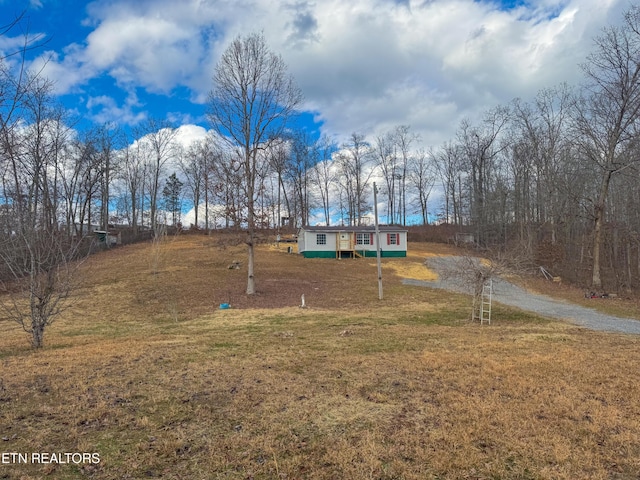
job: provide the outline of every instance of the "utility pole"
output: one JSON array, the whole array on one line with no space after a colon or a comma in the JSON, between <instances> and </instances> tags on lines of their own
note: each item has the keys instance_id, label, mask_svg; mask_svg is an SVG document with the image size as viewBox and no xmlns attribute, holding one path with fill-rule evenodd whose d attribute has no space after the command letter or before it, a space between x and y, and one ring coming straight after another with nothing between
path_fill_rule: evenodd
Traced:
<instances>
[{"instance_id":1,"label":"utility pole","mask_svg":"<svg viewBox=\"0 0 640 480\"><path fill-rule=\"evenodd\" d=\"M378 218L377 195L377 187L375 182L373 182L374 204L375 230L375 237L377 257L377 265L378 285L379 299L382 300L383 298L382 271L381 268L381 259L380 240Z\"/></svg>"}]
</instances>

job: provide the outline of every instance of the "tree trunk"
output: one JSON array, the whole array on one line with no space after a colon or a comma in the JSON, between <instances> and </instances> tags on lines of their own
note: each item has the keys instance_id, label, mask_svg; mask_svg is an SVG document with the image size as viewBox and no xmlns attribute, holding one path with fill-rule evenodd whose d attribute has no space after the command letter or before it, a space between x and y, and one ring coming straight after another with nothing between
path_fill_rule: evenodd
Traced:
<instances>
[{"instance_id":1,"label":"tree trunk","mask_svg":"<svg viewBox=\"0 0 640 480\"><path fill-rule=\"evenodd\" d=\"M626 265L627 281L627 285L626 290L631 293L633 281L632 272L632 261L631 240L627 235L626 242Z\"/></svg>"},{"instance_id":2,"label":"tree trunk","mask_svg":"<svg viewBox=\"0 0 640 480\"><path fill-rule=\"evenodd\" d=\"M32 347L38 349L43 346L44 330L45 327L43 323L39 322L34 322L32 326Z\"/></svg>"},{"instance_id":3,"label":"tree trunk","mask_svg":"<svg viewBox=\"0 0 640 480\"><path fill-rule=\"evenodd\" d=\"M256 224L255 201L255 192L257 156L257 151L252 152L247 148L245 151L245 174L247 182L247 223L248 237L247 241L248 249L247 284L246 294L250 295L255 294L254 261L255 235Z\"/></svg>"},{"instance_id":4,"label":"tree trunk","mask_svg":"<svg viewBox=\"0 0 640 480\"><path fill-rule=\"evenodd\" d=\"M596 207L596 216L594 228L593 253L592 282L592 287L595 289L601 289L602 285L601 277L600 260L602 228L602 213L601 208L598 204Z\"/></svg>"},{"instance_id":5,"label":"tree trunk","mask_svg":"<svg viewBox=\"0 0 640 480\"><path fill-rule=\"evenodd\" d=\"M611 170L607 170L602 178L602 182L597 202L594 209L594 229L593 252L592 288L597 289L602 289L601 270L601 258L602 236L602 230L604 219L604 211L611 177L613 172Z\"/></svg>"},{"instance_id":6,"label":"tree trunk","mask_svg":"<svg viewBox=\"0 0 640 480\"><path fill-rule=\"evenodd\" d=\"M248 234L248 255L247 278L247 287L246 292L249 296L255 294L254 262L254 256L255 234L252 227L250 228Z\"/></svg>"}]
</instances>

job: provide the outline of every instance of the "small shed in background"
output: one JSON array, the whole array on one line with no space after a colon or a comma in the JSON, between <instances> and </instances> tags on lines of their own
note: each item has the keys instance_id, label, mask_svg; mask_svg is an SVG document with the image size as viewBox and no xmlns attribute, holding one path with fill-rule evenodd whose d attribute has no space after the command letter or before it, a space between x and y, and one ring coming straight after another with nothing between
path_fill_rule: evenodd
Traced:
<instances>
[{"instance_id":1,"label":"small shed in background","mask_svg":"<svg viewBox=\"0 0 640 480\"><path fill-rule=\"evenodd\" d=\"M106 246L111 246L118 245L122 244L121 236L120 232L114 232L99 230L94 230L93 232L96 236L99 242L108 245Z\"/></svg>"}]
</instances>

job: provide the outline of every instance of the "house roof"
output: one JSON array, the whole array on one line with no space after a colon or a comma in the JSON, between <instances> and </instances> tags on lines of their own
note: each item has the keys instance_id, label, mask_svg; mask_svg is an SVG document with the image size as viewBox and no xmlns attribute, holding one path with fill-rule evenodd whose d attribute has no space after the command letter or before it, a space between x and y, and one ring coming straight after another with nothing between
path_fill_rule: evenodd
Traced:
<instances>
[{"instance_id":1,"label":"house roof","mask_svg":"<svg viewBox=\"0 0 640 480\"><path fill-rule=\"evenodd\" d=\"M345 226L339 225L337 226L304 226L299 229L302 231L323 233L340 232L350 232L363 233L367 232L371 233L375 233L375 226ZM379 232L407 232L407 228L399 225L379 225Z\"/></svg>"}]
</instances>

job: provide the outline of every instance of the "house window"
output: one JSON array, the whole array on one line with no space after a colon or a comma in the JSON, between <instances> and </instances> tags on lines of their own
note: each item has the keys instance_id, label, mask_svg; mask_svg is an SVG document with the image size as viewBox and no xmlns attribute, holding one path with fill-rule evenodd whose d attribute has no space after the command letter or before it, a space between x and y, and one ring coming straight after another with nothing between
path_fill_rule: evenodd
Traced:
<instances>
[{"instance_id":1,"label":"house window","mask_svg":"<svg viewBox=\"0 0 640 480\"><path fill-rule=\"evenodd\" d=\"M398 245L400 244L400 240L399 235L398 233L390 233L387 235L388 245Z\"/></svg>"},{"instance_id":2,"label":"house window","mask_svg":"<svg viewBox=\"0 0 640 480\"><path fill-rule=\"evenodd\" d=\"M357 233L356 236L356 244L359 245L371 245L372 241L371 234L367 233Z\"/></svg>"},{"instance_id":3,"label":"house window","mask_svg":"<svg viewBox=\"0 0 640 480\"><path fill-rule=\"evenodd\" d=\"M316 244L319 245L326 245L326 234L324 233L318 233L316 239Z\"/></svg>"}]
</instances>

